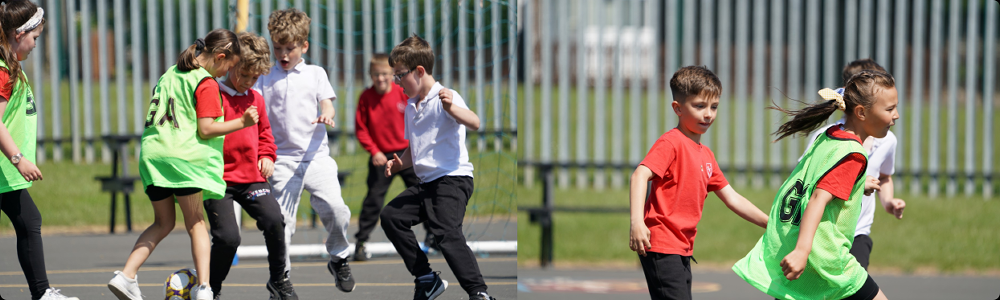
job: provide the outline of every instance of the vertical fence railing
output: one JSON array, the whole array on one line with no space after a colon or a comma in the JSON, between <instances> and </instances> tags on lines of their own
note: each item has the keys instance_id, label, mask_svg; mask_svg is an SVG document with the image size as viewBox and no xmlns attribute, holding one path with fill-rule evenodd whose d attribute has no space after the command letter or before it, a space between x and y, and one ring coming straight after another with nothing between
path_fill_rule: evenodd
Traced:
<instances>
[{"instance_id":1,"label":"vertical fence railing","mask_svg":"<svg viewBox=\"0 0 1000 300\"><path fill-rule=\"evenodd\" d=\"M993 135L999 123L992 115L997 103L997 13L1000 3L980 0L954 1L928 0L911 1L869 0L836 1L768 0L739 1L721 0L626 0L584 1L565 6L561 1L528 1L521 2L521 36L524 41L522 89L526 100L520 108L525 185L535 182L534 165L554 165L557 186L601 189L607 185L623 188L623 174L631 171L659 135L676 126L668 83L674 71L684 65L706 65L720 77L724 87L717 120L701 141L712 148L724 172L740 184L776 187L793 167L807 142L797 137L772 143L772 134L787 117L765 109L773 103L793 109L818 100L817 89L841 86L841 69L847 62L870 57L894 74L901 118L892 129L898 139L895 161L897 189L916 195L979 195L990 198L997 187L993 177L997 161ZM575 170L572 179L566 170ZM830 121L841 118L838 112Z\"/></svg>"},{"instance_id":2,"label":"vertical fence railing","mask_svg":"<svg viewBox=\"0 0 1000 300\"><path fill-rule=\"evenodd\" d=\"M175 63L177 54L212 29L232 26L235 0L158 0L136 1L110 0L36 0L46 11L47 25L31 58L23 63L37 98L36 105L39 112L38 161L60 161L67 157L78 163L109 162L112 156L102 137L112 135L141 135L151 90L163 71ZM516 109L519 90L515 65L518 48L518 10L514 1L398 0L328 1L250 0L250 30L268 38L267 25L270 12L291 6L306 11L312 20L307 62L324 67L338 96L336 126L331 133L340 141L331 145L337 153L356 153L357 143L354 137L354 114L359 94L371 84L368 63L374 52L387 52L412 33L417 33L430 42L437 57L433 75L447 87L457 90L482 120L481 129L469 132L469 149L512 153L516 150L517 113L511 110ZM140 149L137 140L131 148L127 157L136 157Z\"/></svg>"}]
</instances>

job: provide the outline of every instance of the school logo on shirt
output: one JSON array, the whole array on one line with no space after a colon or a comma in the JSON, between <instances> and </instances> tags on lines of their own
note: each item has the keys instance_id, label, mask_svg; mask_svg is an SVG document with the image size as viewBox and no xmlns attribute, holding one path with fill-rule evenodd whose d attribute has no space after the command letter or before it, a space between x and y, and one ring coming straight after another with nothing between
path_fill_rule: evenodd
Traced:
<instances>
[{"instance_id":1,"label":"school logo on shirt","mask_svg":"<svg viewBox=\"0 0 1000 300\"><path fill-rule=\"evenodd\" d=\"M711 163L707 163L706 162L705 167L703 170L707 175L707 177L712 178L713 168Z\"/></svg>"},{"instance_id":2,"label":"school logo on shirt","mask_svg":"<svg viewBox=\"0 0 1000 300\"><path fill-rule=\"evenodd\" d=\"M400 113L404 113L405 111L406 104L402 102L398 103L397 104L397 109L398 109Z\"/></svg>"}]
</instances>

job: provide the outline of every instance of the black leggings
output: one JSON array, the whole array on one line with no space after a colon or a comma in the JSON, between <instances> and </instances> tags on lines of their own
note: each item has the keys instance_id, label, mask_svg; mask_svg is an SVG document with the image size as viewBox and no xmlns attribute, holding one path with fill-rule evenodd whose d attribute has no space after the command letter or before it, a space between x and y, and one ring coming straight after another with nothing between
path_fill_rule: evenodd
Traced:
<instances>
[{"instance_id":1,"label":"black leggings","mask_svg":"<svg viewBox=\"0 0 1000 300\"><path fill-rule=\"evenodd\" d=\"M42 223L41 215L26 189L21 189L0 194L0 208L12 222L16 235L18 260L28 283L29 290L33 299L40 299L49 286L45 267L42 241L40 228Z\"/></svg>"}]
</instances>

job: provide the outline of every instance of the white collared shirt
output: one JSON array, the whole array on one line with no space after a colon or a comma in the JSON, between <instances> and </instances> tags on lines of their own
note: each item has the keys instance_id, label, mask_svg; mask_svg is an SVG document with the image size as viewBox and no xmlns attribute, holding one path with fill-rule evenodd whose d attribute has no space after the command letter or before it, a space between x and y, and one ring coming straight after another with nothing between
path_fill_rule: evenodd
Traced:
<instances>
[{"instance_id":1,"label":"white collared shirt","mask_svg":"<svg viewBox=\"0 0 1000 300\"><path fill-rule=\"evenodd\" d=\"M243 96L247 94L247 91L246 91L242 93L237 92L235 89L224 84L225 80L221 79L222 78L217 78L216 80L219 85L221 91L231 96Z\"/></svg>"},{"instance_id":2,"label":"white collared shirt","mask_svg":"<svg viewBox=\"0 0 1000 300\"><path fill-rule=\"evenodd\" d=\"M296 161L311 161L314 157L322 155L330 156L326 127L323 123L311 124L321 113L318 105L321 100L337 98L325 70L321 67L307 64L302 60L287 72L276 63L269 74L260 76L253 88L264 97L277 151L278 159L288 159Z\"/></svg>"},{"instance_id":3,"label":"white collared shirt","mask_svg":"<svg viewBox=\"0 0 1000 300\"><path fill-rule=\"evenodd\" d=\"M423 100L418 102L416 97L408 99L404 115L405 119L405 135L409 142L409 149L413 163L413 168L420 181L424 183L432 181L444 176L473 176L473 166L470 161L465 142L466 127L458 123L454 117L444 110L438 94L443 87L440 83L436 82ZM457 92L453 91L453 105L468 109L467 105L462 97Z\"/></svg>"}]
</instances>

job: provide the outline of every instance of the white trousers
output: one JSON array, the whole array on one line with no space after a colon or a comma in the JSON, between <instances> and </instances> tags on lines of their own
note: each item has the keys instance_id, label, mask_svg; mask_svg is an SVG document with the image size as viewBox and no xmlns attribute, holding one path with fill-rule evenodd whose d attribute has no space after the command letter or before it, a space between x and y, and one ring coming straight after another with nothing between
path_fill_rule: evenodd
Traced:
<instances>
[{"instance_id":1,"label":"white trousers","mask_svg":"<svg viewBox=\"0 0 1000 300\"><path fill-rule=\"evenodd\" d=\"M270 180L273 187L273 192L281 208L284 217L286 245L290 245L296 226L298 208L303 188L311 194L310 203L322 222L328 234L325 245L331 257L346 259L349 254L348 248L347 229L352 214L342 198L340 183L338 179L338 165L330 156L317 156L311 161L300 161L284 160L279 157L274 167L274 172ZM291 269L290 256L286 253L286 271Z\"/></svg>"}]
</instances>

